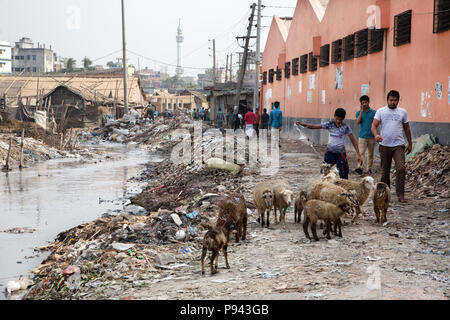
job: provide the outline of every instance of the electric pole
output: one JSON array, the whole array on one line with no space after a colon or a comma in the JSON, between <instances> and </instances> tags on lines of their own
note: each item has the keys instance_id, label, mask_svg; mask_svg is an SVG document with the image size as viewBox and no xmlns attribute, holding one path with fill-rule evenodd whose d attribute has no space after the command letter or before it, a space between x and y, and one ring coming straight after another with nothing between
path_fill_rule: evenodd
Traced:
<instances>
[{"instance_id":1,"label":"electric pole","mask_svg":"<svg viewBox=\"0 0 450 320\"><path fill-rule=\"evenodd\" d=\"M125 26L125 15L124 0L121 0L122 10L122 28L123 48L123 71L124 91L124 115L128 114L128 98L127 94L128 94L127 86L128 68L126 52L126 47Z\"/></svg>"},{"instance_id":2,"label":"electric pole","mask_svg":"<svg viewBox=\"0 0 450 320\"><path fill-rule=\"evenodd\" d=\"M215 43L215 39L213 39L213 84L215 87L216 83L216 52Z\"/></svg>"},{"instance_id":3,"label":"electric pole","mask_svg":"<svg viewBox=\"0 0 450 320\"><path fill-rule=\"evenodd\" d=\"M226 65L225 78L225 82L228 82L228 66L229 60L229 56L227 53Z\"/></svg>"},{"instance_id":4,"label":"electric pole","mask_svg":"<svg viewBox=\"0 0 450 320\"><path fill-rule=\"evenodd\" d=\"M247 66L247 62L249 43L251 36L251 32L252 28L255 11L256 6L255 2L252 6L252 11L251 15L249 19L250 23L247 29L247 36L243 38L245 38L245 44L243 56L242 64L240 68L238 83L237 85L236 104L239 107L240 96L241 94L243 82L245 74L245 70ZM241 38L243 37L237 37L237 39Z\"/></svg>"},{"instance_id":5,"label":"electric pole","mask_svg":"<svg viewBox=\"0 0 450 320\"><path fill-rule=\"evenodd\" d=\"M259 98L259 91L260 69L260 63L261 65L260 56L260 49L261 27L261 0L258 0L257 27L257 32L256 51L256 55L255 76L254 103L253 112L256 112L256 107L259 106L260 99Z\"/></svg>"},{"instance_id":6,"label":"electric pole","mask_svg":"<svg viewBox=\"0 0 450 320\"><path fill-rule=\"evenodd\" d=\"M232 59L233 55L231 52L230 59L230 71L229 69L230 73L230 80L232 83L233 79L233 68Z\"/></svg>"}]
</instances>

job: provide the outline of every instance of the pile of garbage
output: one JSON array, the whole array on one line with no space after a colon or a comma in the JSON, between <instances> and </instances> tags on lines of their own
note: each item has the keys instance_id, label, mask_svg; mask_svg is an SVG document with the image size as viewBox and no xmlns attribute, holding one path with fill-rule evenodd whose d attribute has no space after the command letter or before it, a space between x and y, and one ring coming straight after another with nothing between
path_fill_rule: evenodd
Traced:
<instances>
[{"instance_id":1,"label":"pile of garbage","mask_svg":"<svg viewBox=\"0 0 450 320\"><path fill-rule=\"evenodd\" d=\"M95 288L113 278L123 279L139 270L144 271L150 269L161 268L174 261L166 261L165 250L163 245L172 244L187 248L197 247L201 246L202 233L214 223L216 214L212 211L202 212L198 209L188 213L185 207L180 207L175 210L161 210L152 213L148 216L135 216L124 214L117 216L102 217L92 222L81 225L59 234L55 242L47 246L35 248L35 250L47 251L51 249L51 253L40 266L32 271L34 284L23 299L74 299L84 289Z\"/></svg>"},{"instance_id":2,"label":"pile of garbage","mask_svg":"<svg viewBox=\"0 0 450 320\"><path fill-rule=\"evenodd\" d=\"M406 179L407 183L407 189L411 192L428 197L433 197L438 196L444 198L450 198L450 178L449 174L450 170L450 147L437 144L435 144L431 147L427 147L423 152L419 153L406 162L407 175Z\"/></svg>"}]
</instances>

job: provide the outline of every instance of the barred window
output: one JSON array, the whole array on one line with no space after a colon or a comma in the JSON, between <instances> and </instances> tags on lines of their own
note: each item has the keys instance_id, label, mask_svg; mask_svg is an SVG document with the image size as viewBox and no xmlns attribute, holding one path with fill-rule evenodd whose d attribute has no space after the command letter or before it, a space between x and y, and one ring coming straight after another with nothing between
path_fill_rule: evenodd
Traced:
<instances>
[{"instance_id":1,"label":"barred window","mask_svg":"<svg viewBox=\"0 0 450 320\"><path fill-rule=\"evenodd\" d=\"M274 69L270 69L269 72L269 83L273 83L274 81Z\"/></svg>"},{"instance_id":2,"label":"barred window","mask_svg":"<svg viewBox=\"0 0 450 320\"><path fill-rule=\"evenodd\" d=\"M443 32L449 30L450 30L450 1L448 0L435 0L434 3L434 25L433 32L436 33Z\"/></svg>"},{"instance_id":3,"label":"barred window","mask_svg":"<svg viewBox=\"0 0 450 320\"><path fill-rule=\"evenodd\" d=\"M277 65L276 76L276 80L280 81L281 79L282 81L282 69L278 68L278 67Z\"/></svg>"},{"instance_id":4,"label":"barred window","mask_svg":"<svg viewBox=\"0 0 450 320\"><path fill-rule=\"evenodd\" d=\"M320 67L325 67L329 65L330 51L330 45L328 44L323 46L320 49L320 64L319 62Z\"/></svg>"},{"instance_id":5,"label":"barred window","mask_svg":"<svg viewBox=\"0 0 450 320\"><path fill-rule=\"evenodd\" d=\"M267 84L267 71L266 71L262 73L264 74L263 75L262 84L265 85Z\"/></svg>"},{"instance_id":6,"label":"barred window","mask_svg":"<svg viewBox=\"0 0 450 320\"><path fill-rule=\"evenodd\" d=\"M342 39L341 39L334 41L332 44L332 52L331 63L334 64L338 63L342 61Z\"/></svg>"},{"instance_id":7,"label":"barred window","mask_svg":"<svg viewBox=\"0 0 450 320\"><path fill-rule=\"evenodd\" d=\"M310 72L318 70L317 69L317 57L313 55L313 52L310 52L309 55L309 70Z\"/></svg>"},{"instance_id":8,"label":"barred window","mask_svg":"<svg viewBox=\"0 0 450 320\"><path fill-rule=\"evenodd\" d=\"M291 62L286 62L285 65L285 78L290 78L291 70Z\"/></svg>"},{"instance_id":9,"label":"barred window","mask_svg":"<svg viewBox=\"0 0 450 320\"><path fill-rule=\"evenodd\" d=\"M367 28L362 30L355 33L355 41L356 53L356 57L359 57L364 56L368 54L368 37L369 33Z\"/></svg>"},{"instance_id":10,"label":"barred window","mask_svg":"<svg viewBox=\"0 0 450 320\"><path fill-rule=\"evenodd\" d=\"M300 56L300 73L306 73L308 70L308 56L307 54Z\"/></svg>"},{"instance_id":11,"label":"barred window","mask_svg":"<svg viewBox=\"0 0 450 320\"><path fill-rule=\"evenodd\" d=\"M296 58L292 60L292 75L298 75L299 71L299 58Z\"/></svg>"},{"instance_id":12,"label":"barred window","mask_svg":"<svg viewBox=\"0 0 450 320\"><path fill-rule=\"evenodd\" d=\"M384 36L384 30L382 29L371 29L369 32L369 53L375 53L383 50Z\"/></svg>"},{"instance_id":13,"label":"barred window","mask_svg":"<svg viewBox=\"0 0 450 320\"><path fill-rule=\"evenodd\" d=\"M354 49L354 44L355 38L354 34L353 34L344 38L344 61L355 58L354 57L355 52Z\"/></svg>"},{"instance_id":14,"label":"barred window","mask_svg":"<svg viewBox=\"0 0 450 320\"><path fill-rule=\"evenodd\" d=\"M412 10L410 10L397 15L394 18L394 46L398 46L412 42L411 41L411 34L412 14Z\"/></svg>"}]
</instances>

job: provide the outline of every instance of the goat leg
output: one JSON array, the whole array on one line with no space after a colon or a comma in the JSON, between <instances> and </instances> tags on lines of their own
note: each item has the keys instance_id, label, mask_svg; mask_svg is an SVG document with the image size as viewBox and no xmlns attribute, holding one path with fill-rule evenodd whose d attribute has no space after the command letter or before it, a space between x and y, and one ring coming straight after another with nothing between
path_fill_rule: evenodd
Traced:
<instances>
[{"instance_id":1,"label":"goat leg","mask_svg":"<svg viewBox=\"0 0 450 320\"><path fill-rule=\"evenodd\" d=\"M207 252L207 248L205 247L204 246L202 250L201 263L201 267L202 275L206 274L205 273L204 268L204 260L206 256Z\"/></svg>"},{"instance_id":2,"label":"goat leg","mask_svg":"<svg viewBox=\"0 0 450 320\"><path fill-rule=\"evenodd\" d=\"M223 253L225 258L226 266L227 269L230 269L230 267L227 256L227 246L226 244L223 248Z\"/></svg>"}]
</instances>

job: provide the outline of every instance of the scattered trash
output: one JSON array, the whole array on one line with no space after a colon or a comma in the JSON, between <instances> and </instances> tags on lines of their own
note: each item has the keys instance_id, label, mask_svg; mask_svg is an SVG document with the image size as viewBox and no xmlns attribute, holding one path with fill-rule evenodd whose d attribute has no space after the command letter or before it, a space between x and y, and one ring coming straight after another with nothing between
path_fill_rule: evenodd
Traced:
<instances>
[{"instance_id":1,"label":"scattered trash","mask_svg":"<svg viewBox=\"0 0 450 320\"><path fill-rule=\"evenodd\" d=\"M367 256L366 259L369 261L377 261L381 260L381 257L376 256L374 257Z\"/></svg>"},{"instance_id":2,"label":"scattered trash","mask_svg":"<svg viewBox=\"0 0 450 320\"><path fill-rule=\"evenodd\" d=\"M63 270L62 274L65 276L70 275L77 273L81 272L80 271L80 269L78 267L74 266L71 266L67 267L67 268Z\"/></svg>"},{"instance_id":3,"label":"scattered trash","mask_svg":"<svg viewBox=\"0 0 450 320\"><path fill-rule=\"evenodd\" d=\"M262 278L270 278L274 277L279 276L282 274L278 272L274 272L271 270L268 271L264 272L258 272L257 274Z\"/></svg>"},{"instance_id":4,"label":"scattered trash","mask_svg":"<svg viewBox=\"0 0 450 320\"><path fill-rule=\"evenodd\" d=\"M175 214L171 214L171 216L173 220L175 223L176 224L179 226L183 225L182 224L182 222L179 216L177 215L179 214L177 214L173 213Z\"/></svg>"},{"instance_id":5,"label":"scattered trash","mask_svg":"<svg viewBox=\"0 0 450 320\"><path fill-rule=\"evenodd\" d=\"M187 247L183 248L183 253L187 254L191 254L193 251L194 250L190 247Z\"/></svg>"},{"instance_id":6,"label":"scattered trash","mask_svg":"<svg viewBox=\"0 0 450 320\"><path fill-rule=\"evenodd\" d=\"M178 230L175 235L175 239L177 240L181 240L185 239L186 235L185 231L183 230Z\"/></svg>"},{"instance_id":7,"label":"scattered trash","mask_svg":"<svg viewBox=\"0 0 450 320\"><path fill-rule=\"evenodd\" d=\"M136 245L134 244L130 244L114 242L110 245L116 250L122 251L126 251L128 250L134 246Z\"/></svg>"},{"instance_id":8,"label":"scattered trash","mask_svg":"<svg viewBox=\"0 0 450 320\"><path fill-rule=\"evenodd\" d=\"M10 229L1 231L0 232L16 234L30 233L34 233L36 230L36 229L25 227L22 228L20 227Z\"/></svg>"},{"instance_id":9,"label":"scattered trash","mask_svg":"<svg viewBox=\"0 0 450 320\"><path fill-rule=\"evenodd\" d=\"M193 218L197 217L198 214L197 211L193 211L192 213L186 214L186 218L187 217L190 219L195 219Z\"/></svg>"},{"instance_id":10,"label":"scattered trash","mask_svg":"<svg viewBox=\"0 0 450 320\"><path fill-rule=\"evenodd\" d=\"M242 170L242 169L239 165L232 163L227 162L222 159L216 158L211 158L206 161L207 168L215 168L225 170L230 172L234 174L239 174Z\"/></svg>"},{"instance_id":11,"label":"scattered trash","mask_svg":"<svg viewBox=\"0 0 450 320\"><path fill-rule=\"evenodd\" d=\"M31 280L27 279L23 279L19 278L19 280L14 281L10 281L7 283L6 290L9 293L16 292L14 291L24 290L31 286L33 282Z\"/></svg>"},{"instance_id":12,"label":"scattered trash","mask_svg":"<svg viewBox=\"0 0 450 320\"><path fill-rule=\"evenodd\" d=\"M311 293L309 294L308 294L305 296L307 301L308 300L309 300L313 298L320 298L324 296L324 294L320 293Z\"/></svg>"},{"instance_id":13,"label":"scattered trash","mask_svg":"<svg viewBox=\"0 0 450 320\"><path fill-rule=\"evenodd\" d=\"M198 231L198 228L192 227L193 226L188 226L188 231L191 237L195 237Z\"/></svg>"}]
</instances>

